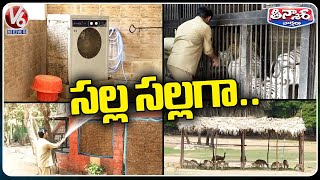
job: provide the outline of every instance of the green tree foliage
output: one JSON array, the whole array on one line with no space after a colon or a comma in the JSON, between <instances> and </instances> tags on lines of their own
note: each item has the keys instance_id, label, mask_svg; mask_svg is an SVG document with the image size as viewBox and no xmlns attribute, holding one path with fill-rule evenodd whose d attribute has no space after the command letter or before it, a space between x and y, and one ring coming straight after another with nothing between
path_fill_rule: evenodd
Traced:
<instances>
[{"instance_id":1,"label":"green tree foliage","mask_svg":"<svg viewBox=\"0 0 320 180\"><path fill-rule=\"evenodd\" d=\"M263 110L264 110L265 114L270 117L281 118L288 118L298 116L296 117L301 117L304 119L306 127L309 128L315 128L316 126L316 101L314 100L307 100L309 101L303 100L284 100L280 101L260 101L263 102L264 106L257 107ZM236 108L238 107L233 107L235 108L220 108L217 110L226 112L226 113L221 112L215 113L207 113L210 111L214 111L212 110L218 111L215 109L209 108L200 109L201 113L198 114L201 115L206 114L206 116L226 116L227 112L230 116L239 116L239 114ZM177 129L177 124L178 120L173 121L169 121L165 120L168 118L165 118L164 124L166 128L170 128ZM240 109L240 111L243 110L244 109Z\"/></svg>"},{"instance_id":2,"label":"green tree foliage","mask_svg":"<svg viewBox=\"0 0 320 180\"><path fill-rule=\"evenodd\" d=\"M269 117L286 118L294 117L295 116L301 117L304 119L306 127L316 127L316 101L312 100L308 101L273 101L271 102L271 106L267 109L265 109L266 113Z\"/></svg>"},{"instance_id":3,"label":"green tree foliage","mask_svg":"<svg viewBox=\"0 0 320 180\"><path fill-rule=\"evenodd\" d=\"M305 122L307 128L308 127L316 127L316 120L317 122L316 115L316 102L314 101L307 101L303 103L301 103L301 107L299 111L297 112L296 116L302 116Z\"/></svg>"},{"instance_id":4,"label":"green tree foliage","mask_svg":"<svg viewBox=\"0 0 320 180\"><path fill-rule=\"evenodd\" d=\"M23 125L17 125L14 130L13 137L13 138L15 142L19 142L22 145L24 145L26 141L27 137L27 130L25 126Z\"/></svg>"},{"instance_id":5,"label":"green tree foliage","mask_svg":"<svg viewBox=\"0 0 320 180\"><path fill-rule=\"evenodd\" d=\"M36 118L37 119L34 119L37 125L41 127L44 127L44 119L42 118L43 114L40 110L41 110L41 106L42 104L33 103L28 104L22 103L5 103L4 106L4 139L7 145L11 144L13 139L16 142L18 142L23 145L29 137L28 131L30 128L28 129L25 124L26 119L25 118L25 113L30 111L32 112L32 116ZM57 103L50 103L49 105L49 109L51 114L56 114L58 105ZM26 105L31 108L27 109L26 110ZM37 129L36 127L35 130Z\"/></svg>"}]
</instances>

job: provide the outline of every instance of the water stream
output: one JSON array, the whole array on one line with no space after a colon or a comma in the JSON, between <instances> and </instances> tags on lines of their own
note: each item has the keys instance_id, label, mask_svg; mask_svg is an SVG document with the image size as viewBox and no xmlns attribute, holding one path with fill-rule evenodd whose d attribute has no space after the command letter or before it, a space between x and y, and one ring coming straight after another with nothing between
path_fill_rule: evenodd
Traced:
<instances>
[{"instance_id":1,"label":"water stream","mask_svg":"<svg viewBox=\"0 0 320 180\"><path fill-rule=\"evenodd\" d=\"M91 119L92 119L93 116L92 115L88 116L90 115L81 115L83 116L79 116L78 120L74 121L70 124L69 125L68 131L66 132L65 137L67 137L73 132L80 127L85 123Z\"/></svg>"}]
</instances>

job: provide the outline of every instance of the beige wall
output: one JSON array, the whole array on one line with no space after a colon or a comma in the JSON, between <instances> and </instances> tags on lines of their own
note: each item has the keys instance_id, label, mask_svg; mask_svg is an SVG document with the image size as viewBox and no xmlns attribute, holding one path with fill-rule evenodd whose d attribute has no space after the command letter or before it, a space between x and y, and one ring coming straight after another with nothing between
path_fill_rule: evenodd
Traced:
<instances>
[{"instance_id":1,"label":"beige wall","mask_svg":"<svg viewBox=\"0 0 320 180\"><path fill-rule=\"evenodd\" d=\"M161 76L162 74L162 29L152 29L137 31L132 35L129 31L129 26L133 23L135 27L144 26L162 26L162 7L160 4L154 5L137 5L115 4L117 5L109 4L66 4L62 5L58 4L47 4L47 14L67 14L90 15L102 15L109 16L109 27L117 27L120 31L122 35L124 43L126 55L124 66L127 77L130 80L139 80L142 75L152 73ZM114 79L123 80L122 72L120 70L114 75Z\"/></svg>"},{"instance_id":2,"label":"beige wall","mask_svg":"<svg viewBox=\"0 0 320 180\"><path fill-rule=\"evenodd\" d=\"M20 101L24 100L30 96L34 92L31 88L33 79L36 75L41 73L41 64L46 61L46 21L38 20L30 20L25 28L28 30L27 35L14 36L4 35L4 101ZM5 24L5 30L9 27Z\"/></svg>"}]
</instances>

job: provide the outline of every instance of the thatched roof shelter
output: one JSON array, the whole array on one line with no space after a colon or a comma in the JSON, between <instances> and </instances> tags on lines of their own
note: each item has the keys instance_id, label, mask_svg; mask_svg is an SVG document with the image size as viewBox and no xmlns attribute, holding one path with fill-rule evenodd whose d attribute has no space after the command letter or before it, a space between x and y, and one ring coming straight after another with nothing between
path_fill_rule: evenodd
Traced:
<instances>
[{"instance_id":1,"label":"thatched roof shelter","mask_svg":"<svg viewBox=\"0 0 320 180\"><path fill-rule=\"evenodd\" d=\"M296 137L300 134L306 130L306 128L303 119L298 117L288 118L277 118L263 117L259 118L253 117L195 117L194 120L187 120L179 121L178 126L179 130L183 129L188 132L200 132L205 131L209 129L215 130L222 134L237 135L239 134L241 130L252 131L258 133L266 133L270 130L274 130L276 134L290 134L294 137Z\"/></svg>"}]
</instances>

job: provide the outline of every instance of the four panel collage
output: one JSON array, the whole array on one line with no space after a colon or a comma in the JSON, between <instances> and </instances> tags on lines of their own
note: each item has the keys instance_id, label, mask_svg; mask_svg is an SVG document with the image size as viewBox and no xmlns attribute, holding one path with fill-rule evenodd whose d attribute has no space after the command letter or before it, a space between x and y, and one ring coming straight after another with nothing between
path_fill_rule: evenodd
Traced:
<instances>
[{"instance_id":1,"label":"four panel collage","mask_svg":"<svg viewBox=\"0 0 320 180\"><path fill-rule=\"evenodd\" d=\"M318 124L317 120L318 78L318 8L310 3L295 4L277 3L163 3L132 4L86 3L8 3L3 8L3 65L2 172L2 176L49 176L134 175L205 176L312 176L318 171ZM115 110L118 114L109 119Z\"/></svg>"}]
</instances>

